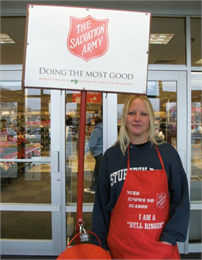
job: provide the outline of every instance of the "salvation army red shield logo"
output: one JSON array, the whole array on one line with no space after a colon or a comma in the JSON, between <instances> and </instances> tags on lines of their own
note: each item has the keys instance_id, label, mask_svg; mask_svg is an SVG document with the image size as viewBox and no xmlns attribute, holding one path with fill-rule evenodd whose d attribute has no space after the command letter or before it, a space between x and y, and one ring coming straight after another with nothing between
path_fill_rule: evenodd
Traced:
<instances>
[{"instance_id":1,"label":"salvation army red shield logo","mask_svg":"<svg viewBox=\"0 0 202 260\"><path fill-rule=\"evenodd\" d=\"M108 33L108 19L98 20L89 15L84 18L80 18L70 17L70 28L69 33L67 39L67 47L70 52L74 55L85 60L87 62L93 58L97 58L103 56L107 52L109 44Z\"/></svg>"},{"instance_id":2,"label":"salvation army red shield logo","mask_svg":"<svg viewBox=\"0 0 202 260\"><path fill-rule=\"evenodd\" d=\"M156 203L157 207L160 207L158 208L163 209L165 207L166 203L166 193L159 193L161 194L157 194L157 199Z\"/></svg>"}]
</instances>

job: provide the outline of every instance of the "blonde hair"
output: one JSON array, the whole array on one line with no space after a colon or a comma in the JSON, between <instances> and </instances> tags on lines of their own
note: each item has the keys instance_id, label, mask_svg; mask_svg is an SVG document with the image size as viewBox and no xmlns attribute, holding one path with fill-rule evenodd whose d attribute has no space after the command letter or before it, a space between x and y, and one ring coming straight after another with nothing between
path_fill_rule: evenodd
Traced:
<instances>
[{"instance_id":1,"label":"blonde hair","mask_svg":"<svg viewBox=\"0 0 202 260\"><path fill-rule=\"evenodd\" d=\"M119 144L120 142L120 147L123 154L125 154L125 152L130 142L130 140L127 127L126 126L126 119L129 107L132 101L136 99L141 99L144 103L148 111L150 122L149 127L147 133L147 139L153 144L159 144L161 143L157 142L157 137L154 130L155 129L154 118L154 111L152 105L150 101L146 96L142 95L132 95L128 97L126 101L122 112L121 125L119 134L118 139Z\"/></svg>"}]
</instances>

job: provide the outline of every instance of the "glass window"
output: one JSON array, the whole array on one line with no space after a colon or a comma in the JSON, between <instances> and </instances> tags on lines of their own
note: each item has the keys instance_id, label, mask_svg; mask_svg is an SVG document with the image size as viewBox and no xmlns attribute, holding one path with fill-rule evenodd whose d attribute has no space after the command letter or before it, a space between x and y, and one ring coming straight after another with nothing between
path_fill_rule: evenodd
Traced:
<instances>
[{"instance_id":1,"label":"glass window","mask_svg":"<svg viewBox=\"0 0 202 260\"><path fill-rule=\"evenodd\" d=\"M202 73L194 73L193 71L192 75L192 79L191 84L192 90L191 123L191 195L191 200L202 200L201 186L202 184L202 137L201 139L202 133Z\"/></svg>"},{"instance_id":2,"label":"glass window","mask_svg":"<svg viewBox=\"0 0 202 260\"><path fill-rule=\"evenodd\" d=\"M34 240L39 239L52 239L51 217L51 213L49 212L16 212L10 211L6 212L2 211L1 214L1 239L30 239Z\"/></svg>"},{"instance_id":3,"label":"glass window","mask_svg":"<svg viewBox=\"0 0 202 260\"><path fill-rule=\"evenodd\" d=\"M1 198L1 202L14 203L51 203L51 190L50 167L50 163L43 163L44 160L49 161L50 159L50 103L50 94L44 94L43 90L33 89L22 89L21 82L1 82L0 125L0 156ZM30 159L33 160L29 163L23 162L23 159ZM13 162L7 162L6 159L13 159ZM21 159L21 162L15 162L15 159Z\"/></svg>"},{"instance_id":4,"label":"glass window","mask_svg":"<svg viewBox=\"0 0 202 260\"><path fill-rule=\"evenodd\" d=\"M172 145L176 148L177 138L177 110L176 102L177 98L176 91L177 86L175 81L149 81L147 85L147 95L151 102L153 106L155 117L155 128L157 134L163 139ZM118 112L117 110L118 116L118 131L120 127L123 106L128 95L122 94L118 94Z\"/></svg>"},{"instance_id":5,"label":"glass window","mask_svg":"<svg viewBox=\"0 0 202 260\"><path fill-rule=\"evenodd\" d=\"M66 180L67 184L66 185L67 203L77 203L77 185L78 163L79 136L80 112L80 103L81 93L79 92L67 91L66 94ZM86 115L85 140L85 148L84 171L84 189L90 188L95 189L90 186L95 185L95 180L94 171L97 159L94 157L89 147L89 139L94 129L97 124L102 122L102 94L99 92L87 92ZM90 193L84 192L83 203L89 203L94 202L94 196L93 192L88 191Z\"/></svg>"},{"instance_id":6,"label":"glass window","mask_svg":"<svg viewBox=\"0 0 202 260\"><path fill-rule=\"evenodd\" d=\"M201 201L202 199L202 158L202 72L192 72L191 79L191 92L192 96L191 103L191 182L190 201ZM192 210L190 216L189 241L193 243L201 243L201 210Z\"/></svg>"},{"instance_id":7,"label":"glass window","mask_svg":"<svg viewBox=\"0 0 202 260\"><path fill-rule=\"evenodd\" d=\"M185 64L186 62L186 55L185 57L186 49L185 24L185 19L183 18L174 18L156 17L152 17L151 24L151 28L150 33L153 34L160 34L162 38L167 34L172 34L174 35L172 39L166 44L150 44L149 59L149 64Z\"/></svg>"},{"instance_id":8,"label":"glass window","mask_svg":"<svg viewBox=\"0 0 202 260\"><path fill-rule=\"evenodd\" d=\"M18 17L14 17L8 16L10 17L1 17L1 34L5 33L15 40L16 44L1 44L0 56L1 64L23 64L24 41L25 29L26 21L26 17L22 17L16 16Z\"/></svg>"},{"instance_id":9,"label":"glass window","mask_svg":"<svg viewBox=\"0 0 202 260\"><path fill-rule=\"evenodd\" d=\"M191 65L194 66L202 66L202 50L201 45L202 47L201 34L202 26L201 22L201 18L192 18L191 21Z\"/></svg>"},{"instance_id":10,"label":"glass window","mask_svg":"<svg viewBox=\"0 0 202 260\"><path fill-rule=\"evenodd\" d=\"M189 241L192 243L201 243L201 226L202 228L201 221L201 216L202 218L201 211L199 210L193 210L190 212L190 216L189 231Z\"/></svg>"}]
</instances>

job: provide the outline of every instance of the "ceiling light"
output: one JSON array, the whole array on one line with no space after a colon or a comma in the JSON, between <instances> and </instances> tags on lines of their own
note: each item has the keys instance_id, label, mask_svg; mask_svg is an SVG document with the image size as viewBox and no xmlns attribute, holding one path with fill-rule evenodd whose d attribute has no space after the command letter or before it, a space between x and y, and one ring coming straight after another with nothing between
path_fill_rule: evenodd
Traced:
<instances>
[{"instance_id":1,"label":"ceiling light","mask_svg":"<svg viewBox=\"0 0 202 260\"><path fill-rule=\"evenodd\" d=\"M16 42L7 34L0 34L0 44L15 44Z\"/></svg>"},{"instance_id":2,"label":"ceiling light","mask_svg":"<svg viewBox=\"0 0 202 260\"><path fill-rule=\"evenodd\" d=\"M169 41L173 38L175 34L150 34L150 44L168 44Z\"/></svg>"}]
</instances>

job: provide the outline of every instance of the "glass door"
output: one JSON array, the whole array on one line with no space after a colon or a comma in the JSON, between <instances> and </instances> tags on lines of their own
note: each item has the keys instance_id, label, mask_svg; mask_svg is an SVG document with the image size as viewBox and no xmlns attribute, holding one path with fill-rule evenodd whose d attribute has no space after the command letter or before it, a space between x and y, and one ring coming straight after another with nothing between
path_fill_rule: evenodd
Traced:
<instances>
[{"instance_id":1,"label":"glass door","mask_svg":"<svg viewBox=\"0 0 202 260\"><path fill-rule=\"evenodd\" d=\"M202 72L192 72L191 77L191 97L190 118L191 122L190 133L191 138L189 139L191 143L191 160L190 164L191 170L190 194L191 206L190 222L189 241L189 248L191 252L202 252L202 228L201 221L202 213L201 215L202 209Z\"/></svg>"},{"instance_id":2,"label":"glass door","mask_svg":"<svg viewBox=\"0 0 202 260\"><path fill-rule=\"evenodd\" d=\"M188 166L189 165L188 140L187 127L188 123L187 114L187 91L186 76L186 72L170 71L149 71L148 84L148 95L152 100L155 112L155 117L157 130L160 136L161 136L168 142L176 148L181 158L183 166L187 175L188 183L190 187L190 170ZM181 254L188 253L188 234L187 239L185 243L178 243L179 250ZM157 90L157 93L154 92Z\"/></svg>"},{"instance_id":3,"label":"glass door","mask_svg":"<svg viewBox=\"0 0 202 260\"><path fill-rule=\"evenodd\" d=\"M60 132L61 124L58 120L61 109L56 105L60 100L60 91L49 91L42 89L23 89L21 84L22 70L22 66L1 66L1 73L0 86L1 90L0 133L0 169L1 191L0 201L1 217L1 255L58 255L62 249L61 242L62 238L61 189L61 180L60 153L61 147L56 146L56 142L60 143Z\"/></svg>"}]
</instances>

